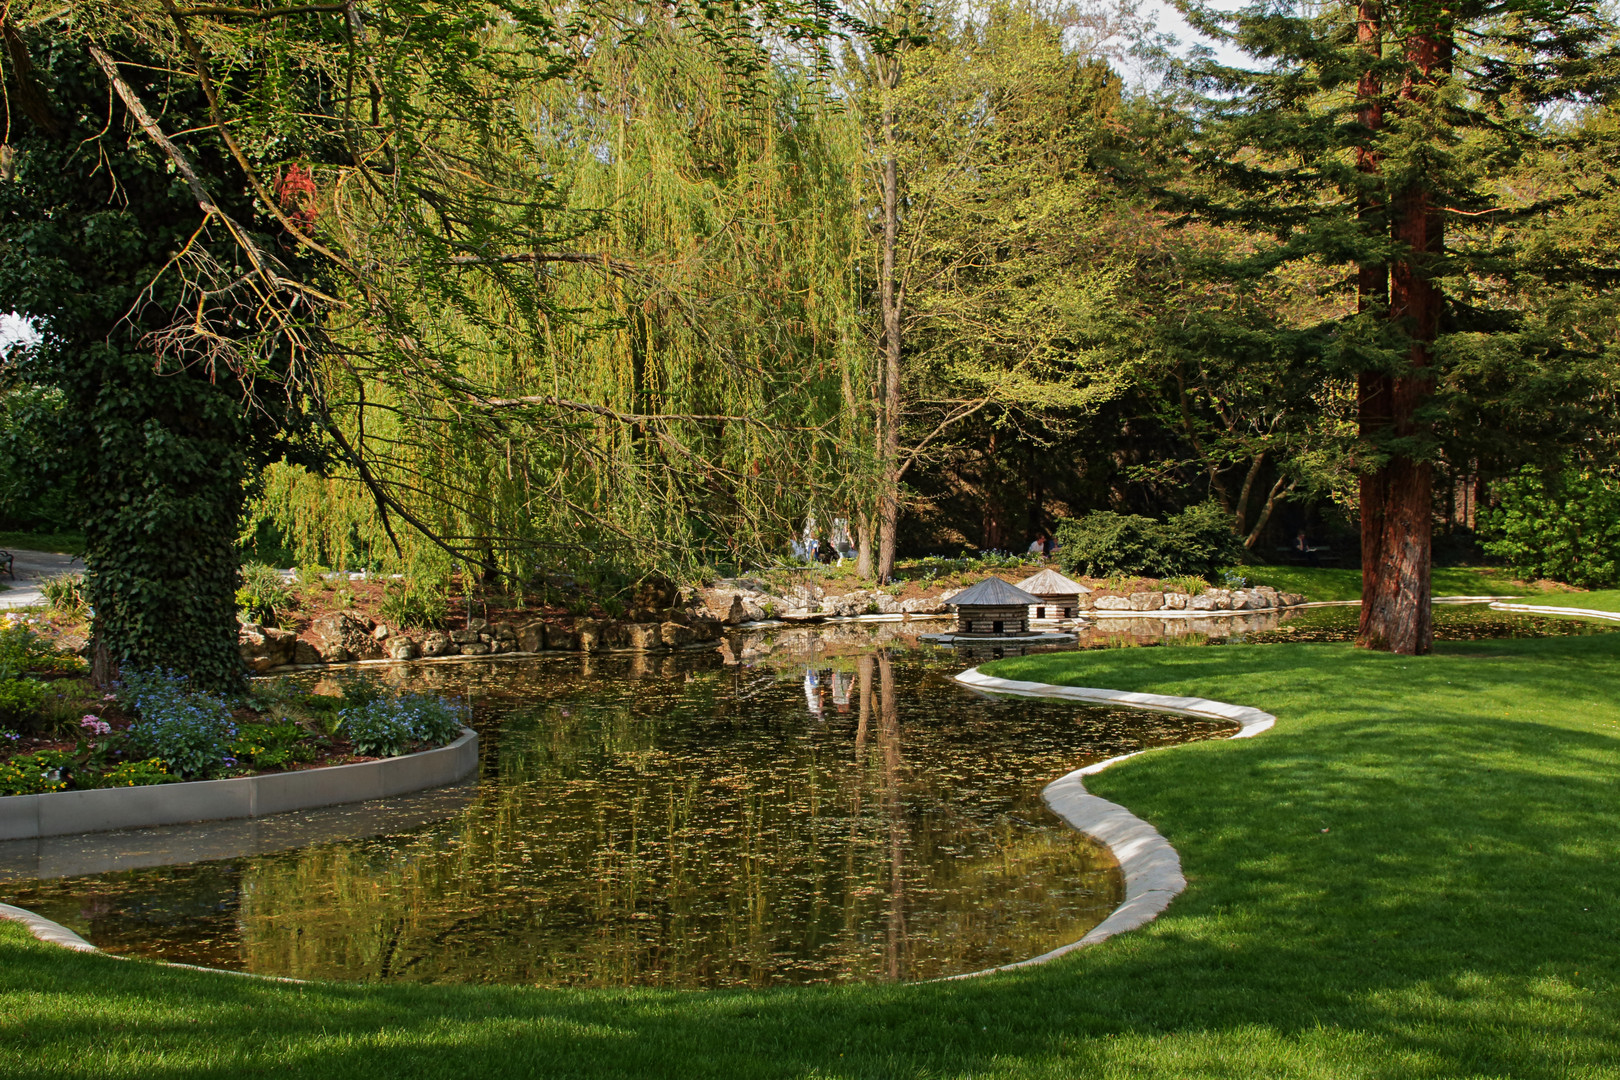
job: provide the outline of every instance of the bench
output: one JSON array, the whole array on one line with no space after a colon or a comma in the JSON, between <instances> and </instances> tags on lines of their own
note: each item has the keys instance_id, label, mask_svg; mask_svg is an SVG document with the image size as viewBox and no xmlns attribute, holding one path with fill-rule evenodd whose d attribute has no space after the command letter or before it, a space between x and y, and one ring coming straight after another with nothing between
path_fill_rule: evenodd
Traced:
<instances>
[{"instance_id":1,"label":"bench","mask_svg":"<svg viewBox=\"0 0 1620 1080\"><path fill-rule=\"evenodd\" d=\"M1310 546L1307 553L1302 553L1290 545L1279 545L1276 550L1289 564L1296 565L1337 566L1337 559L1329 546Z\"/></svg>"}]
</instances>

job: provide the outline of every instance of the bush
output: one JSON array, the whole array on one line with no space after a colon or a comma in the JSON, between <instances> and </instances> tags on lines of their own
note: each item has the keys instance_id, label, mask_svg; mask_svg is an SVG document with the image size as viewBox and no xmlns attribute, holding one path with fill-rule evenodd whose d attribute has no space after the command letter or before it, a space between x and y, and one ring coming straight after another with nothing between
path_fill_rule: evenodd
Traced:
<instances>
[{"instance_id":1,"label":"bush","mask_svg":"<svg viewBox=\"0 0 1620 1080\"><path fill-rule=\"evenodd\" d=\"M1485 553L1506 562L1516 574L1527 579L1548 578L1587 588L1603 588L1620 584L1620 476L1588 465L1575 464L1550 474L1530 465L1491 486L1498 505L1478 513L1478 531Z\"/></svg>"},{"instance_id":2,"label":"bush","mask_svg":"<svg viewBox=\"0 0 1620 1080\"><path fill-rule=\"evenodd\" d=\"M161 759L178 774L189 779L210 778L235 762L228 750L237 733L229 705L217 695L193 690L184 677L170 672L126 672L123 702L140 717L127 730L129 741L140 753Z\"/></svg>"},{"instance_id":3,"label":"bush","mask_svg":"<svg viewBox=\"0 0 1620 1080\"><path fill-rule=\"evenodd\" d=\"M87 776L76 774L76 784L81 787L94 788L145 786L172 782L179 779L171 774L163 761L157 758L151 758L144 760L124 762L104 773Z\"/></svg>"},{"instance_id":4,"label":"bush","mask_svg":"<svg viewBox=\"0 0 1620 1080\"><path fill-rule=\"evenodd\" d=\"M1122 515L1106 511L1063 522L1057 530L1058 560L1066 573L1094 578L1121 575L1157 578L1194 576L1207 580L1222 568L1239 560L1245 551L1226 514L1213 504L1202 504L1161 522L1138 515Z\"/></svg>"},{"instance_id":5,"label":"bush","mask_svg":"<svg viewBox=\"0 0 1620 1080\"><path fill-rule=\"evenodd\" d=\"M277 569L260 563L244 563L240 569L241 584L236 593L236 605L247 621L273 626L277 623L280 614L290 610L293 604L292 592Z\"/></svg>"},{"instance_id":6,"label":"bush","mask_svg":"<svg viewBox=\"0 0 1620 1080\"><path fill-rule=\"evenodd\" d=\"M31 729L38 727L48 691L44 685L34 680L22 678L0 679L0 726L16 730Z\"/></svg>"},{"instance_id":7,"label":"bush","mask_svg":"<svg viewBox=\"0 0 1620 1080\"><path fill-rule=\"evenodd\" d=\"M64 753L55 751L40 751L15 757L0 763L0 796L47 793L65 790L67 783L63 776L63 769L69 757Z\"/></svg>"},{"instance_id":8,"label":"bush","mask_svg":"<svg viewBox=\"0 0 1620 1080\"><path fill-rule=\"evenodd\" d=\"M13 677L25 672L38 672L56 674L74 674L84 671L84 664L76 655L58 649L53 643L37 634L27 624L20 621L12 621L0 626L0 678Z\"/></svg>"},{"instance_id":9,"label":"bush","mask_svg":"<svg viewBox=\"0 0 1620 1080\"><path fill-rule=\"evenodd\" d=\"M442 580L407 577L401 580L388 582L377 611L384 621L396 627L435 628L442 626L449 612L447 585Z\"/></svg>"},{"instance_id":10,"label":"bush","mask_svg":"<svg viewBox=\"0 0 1620 1080\"><path fill-rule=\"evenodd\" d=\"M422 742L434 746L451 742L459 733L462 722L462 711L458 702L423 695L403 694L396 698L377 698L363 704L347 706L341 711L342 731L359 755L388 757L400 755L413 742Z\"/></svg>"},{"instance_id":11,"label":"bush","mask_svg":"<svg viewBox=\"0 0 1620 1080\"><path fill-rule=\"evenodd\" d=\"M79 617L87 612L89 605L84 575L80 573L64 573L47 577L40 582L40 590L50 607L61 614L72 617Z\"/></svg>"}]
</instances>

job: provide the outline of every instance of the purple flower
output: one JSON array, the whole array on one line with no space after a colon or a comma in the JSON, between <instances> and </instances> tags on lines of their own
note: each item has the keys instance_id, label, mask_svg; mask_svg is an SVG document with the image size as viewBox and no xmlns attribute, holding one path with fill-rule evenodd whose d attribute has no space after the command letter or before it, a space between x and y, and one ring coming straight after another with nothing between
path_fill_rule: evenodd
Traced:
<instances>
[{"instance_id":1,"label":"purple flower","mask_svg":"<svg viewBox=\"0 0 1620 1080\"><path fill-rule=\"evenodd\" d=\"M85 714L81 721L81 726L94 735L107 735L111 733L111 726L92 714Z\"/></svg>"}]
</instances>

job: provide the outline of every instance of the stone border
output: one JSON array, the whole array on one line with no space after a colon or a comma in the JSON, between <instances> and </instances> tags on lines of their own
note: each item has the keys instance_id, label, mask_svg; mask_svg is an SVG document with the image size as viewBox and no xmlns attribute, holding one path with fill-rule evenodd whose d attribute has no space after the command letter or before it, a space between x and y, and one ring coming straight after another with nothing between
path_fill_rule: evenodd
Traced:
<instances>
[{"instance_id":1,"label":"stone border","mask_svg":"<svg viewBox=\"0 0 1620 1080\"><path fill-rule=\"evenodd\" d=\"M0 919L22 923L36 939L77 951L88 952L102 952L98 948L68 928L22 908L0 902Z\"/></svg>"},{"instance_id":2,"label":"stone border","mask_svg":"<svg viewBox=\"0 0 1620 1080\"><path fill-rule=\"evenodd\" d=\"M1610 612L1593 609L1559 607L1545 605L1513 604L1502 602L1492 602L1489 606L1492 610L1519 613L1541 614L1590 618L1605 621L1620 622L1620 612Z\"/></svg>"},{"instance_id":3,"label":"stone border","mask_svg":"<svg viewBox=\"0 0 1620 1080\"><path fill-rule=\"evenodd\" d=\"M1186 886L1178 853L1153 826L1119 805L1087 793L1082 779L1147 751L1135 751L1077 769L1047 785L1042 794L1053 811L1075 829L1106 844L1124 873L1127 894L1120 906L1081 939L1029 959L947 978L959 980L1041 964L1153 921ZM983 674L976 666L955 676L956 681L975 690L1008 695L1057 698L1093 704L1109 704L1194 717L1235 721L1241 729L1230 738L1250 738L1272 728L1277 718L1258 709L1194 697L1179 697L1001 679Z\"/></svg>"},{"instance_id":4,"label":"stone border","mask_svg":"<svg viewBox=\"0 0 1620 1080\"><path fill-rule=\"evenodd\" d=\"M478 765L478 735L464 726L460 737L446 746L383 760L239 778L134 787L98 789L0 797L0 840L14 840L205 821L263 817L278 813L376 799L450 784L471 774Z\"/></svg>"}]
</instances>

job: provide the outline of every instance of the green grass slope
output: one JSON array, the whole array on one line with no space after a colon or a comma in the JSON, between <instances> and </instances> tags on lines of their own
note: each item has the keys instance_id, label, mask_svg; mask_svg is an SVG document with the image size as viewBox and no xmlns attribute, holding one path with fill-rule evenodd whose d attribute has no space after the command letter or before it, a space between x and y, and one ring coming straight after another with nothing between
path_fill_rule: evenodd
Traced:
<instances>
[{"instance_id":1,"label":"green grass slope","mask_svg":"<svg viewBox=\"0 0 1620 1080\"><path fill-rule=\"evenodd\" d=\"M1269 585L1281 591L1302 593L1311 601L1359 600L1361 595L1361 570L1355 569L1277 565L1273 566L1245 566L1234 570L1257 585ZM1432 589L1435 596L1459 595L1474 596L1529 596L1542 594L1541 588L1512 579L1511 573L1491 568L1469 567L1436 567L1432 572Z\"/></svg>"},{"instance_id":2,"label":"green grass slope","mask_svg":"<svg viewBox=\"0 0 1620 1080\"><path fill-rule=\"evenodd\" d=\"M1216 1078L1620 1077L1620 951L1613 946L1620 915L1620 784L1620 635L1444 644L1429 658L1400 658L1322 644L1112 650L1010 659L990 666L1006 677L1212 697L1277 713L1278 728L1253 740L1201 743L1143 755L1088 782L1152 822L1179 848L1191 886L1155 924L1040 968L956 983L727 992L551 991L482 986L292 985L67 953L0 926L0 1074L9 1077L515 1077L519 1076Z\"/></svg>"}]
</instances>

